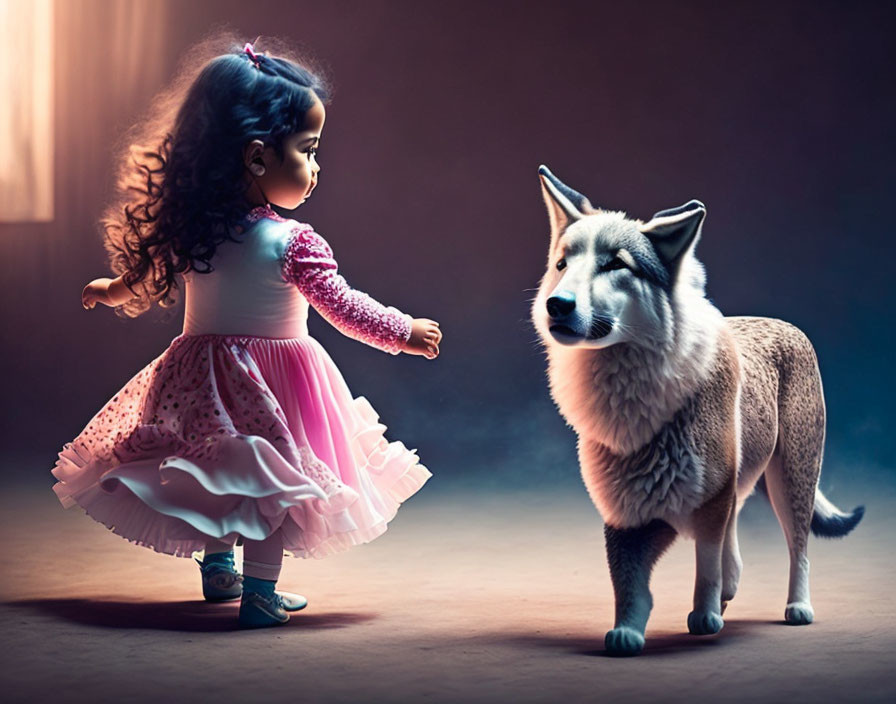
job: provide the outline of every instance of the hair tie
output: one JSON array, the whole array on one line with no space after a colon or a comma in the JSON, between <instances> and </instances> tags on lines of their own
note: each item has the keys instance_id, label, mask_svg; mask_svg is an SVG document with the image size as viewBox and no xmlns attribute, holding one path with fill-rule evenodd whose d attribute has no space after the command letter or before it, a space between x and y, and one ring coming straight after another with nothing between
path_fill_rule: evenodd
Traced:
<instances>
[{"instance_id":1,"label":"hair tie","mask_svg":"<svg viewBox=\"0 0 896 704\"><path fill-rule=\"evenodd\" d=\"M256 68L259 69L261 68L261 63L259 58L254 51L254 47L252 43L247 42L244 47L243 50L250 58Z\"/></svg>"}]
</instances>

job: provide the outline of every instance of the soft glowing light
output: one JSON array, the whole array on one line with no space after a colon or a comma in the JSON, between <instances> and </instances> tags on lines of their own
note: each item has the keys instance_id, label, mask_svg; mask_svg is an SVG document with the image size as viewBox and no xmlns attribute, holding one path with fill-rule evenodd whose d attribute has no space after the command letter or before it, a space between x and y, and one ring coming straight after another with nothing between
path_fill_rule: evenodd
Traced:
<instances>
[{"instance_id":1,"label":"soft glowing light","mask_svg":"<svg viewBox=\"0 0 896 704\"><path fill-rule=\"evenodd\" d=\"M53 219L53 160L54 146L53 123L53 17L52 0L0 0L0 25L3 29L4 45L3 59L0 63L0 144L0 221L48 221Z\"/></svg>"}]
</instances>

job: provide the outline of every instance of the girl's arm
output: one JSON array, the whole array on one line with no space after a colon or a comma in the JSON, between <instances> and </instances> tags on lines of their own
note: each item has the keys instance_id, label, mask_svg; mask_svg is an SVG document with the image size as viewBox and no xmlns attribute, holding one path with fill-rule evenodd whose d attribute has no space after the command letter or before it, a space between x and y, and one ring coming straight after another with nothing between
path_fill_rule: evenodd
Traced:
<instances>
[{"instance_id":1,"label":"girl's arm","mask_svg":"<svg viewBox=\"0 0 896 704\"><path fill-rule=\"evenodd\" d=\"M351 288L342 276L337 273L337 266L330 247L323 238L306 225L297 224L287 245L284 257L283 273L285 278L296 285L306 298L325 319L346 335L394 355L403 352L423 355L431 359L436 358L441 337L437 322L426 319L414 319L392 307L385 306L364 293Z\"/></svg>"},{"instance_id":2,"label":"girl's arm","mask_svg":"<svg viewBox=\"0 0 896 704\"><path fill-rule=\"evenodd\" d=\"M82 292L82 304L85 309L93 309L98 302L111 307L115 307L124 304L136 296L124 283L122 275L114 279L106 278L96 279L87 284Z\"/></svg>"}]
</instances>

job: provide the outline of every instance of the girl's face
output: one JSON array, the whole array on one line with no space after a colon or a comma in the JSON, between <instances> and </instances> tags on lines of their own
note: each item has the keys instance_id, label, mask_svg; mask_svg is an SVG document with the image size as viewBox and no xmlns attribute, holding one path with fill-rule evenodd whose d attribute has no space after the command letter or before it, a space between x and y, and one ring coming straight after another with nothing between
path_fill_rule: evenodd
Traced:
<instances>
[{"instance_id":1,"label":"girl's face","mask_svg":"<svg viewBox=\"0 0 896 704\"><path fill-rule=\"evenodd\" d=\"M282 142L283 156L282 161L271 146L267 146L256 156L250 157L250 161L256 165L260 162L264 165L264 174L252 176L269 203L290 210L295 209L307 199L317 184L320 168L316 156L325 119L325 108L318 99L306 113L302 131L288 135Z\"/></svg>"}]
</instances>

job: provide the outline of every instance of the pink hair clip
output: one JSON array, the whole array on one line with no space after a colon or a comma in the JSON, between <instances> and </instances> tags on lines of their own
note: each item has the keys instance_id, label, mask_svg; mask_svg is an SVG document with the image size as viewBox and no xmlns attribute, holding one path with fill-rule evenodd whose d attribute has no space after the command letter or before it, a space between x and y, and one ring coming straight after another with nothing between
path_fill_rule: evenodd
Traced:
<instances>
[{"instance_id":1,"label":"pink hair clip","mask_svg":"<svg viewBox=\"0 0 896 704\"><path fill-rule=\"evenodd\" d=\"M250 58L256 68L260 68L260 60L254 51L254 47L252 43L246 43L243 50Z\"/></svg>"}]
</instances>

